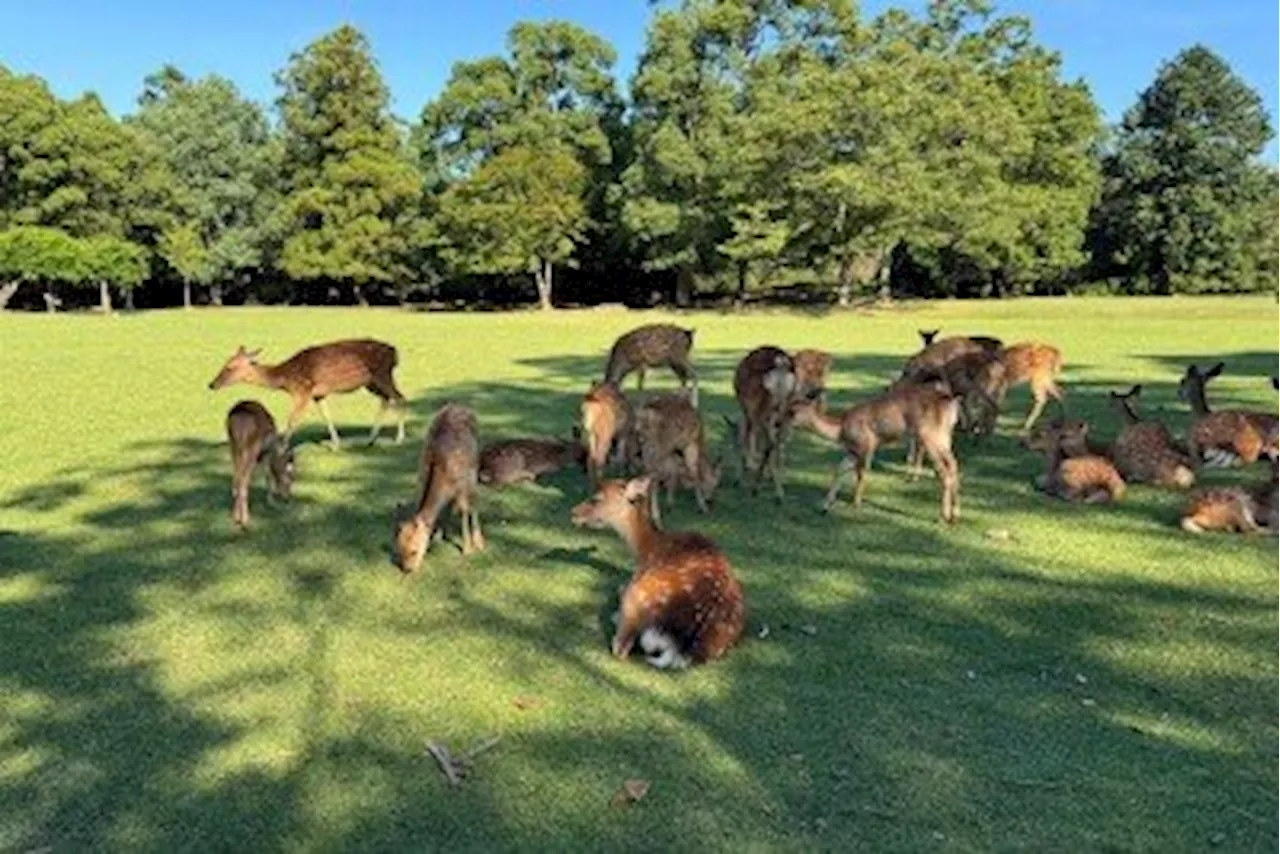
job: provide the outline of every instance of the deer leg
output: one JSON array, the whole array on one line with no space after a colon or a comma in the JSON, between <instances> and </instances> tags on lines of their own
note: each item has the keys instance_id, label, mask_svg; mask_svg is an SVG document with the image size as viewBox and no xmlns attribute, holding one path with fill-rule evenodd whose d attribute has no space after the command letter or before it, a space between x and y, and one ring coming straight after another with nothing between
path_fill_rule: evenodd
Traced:
<instances>
[{"instance_id":1,"label":"deer leg","mask_svg":"<svg viewBox=\"0 0 1280 854\"><path fill-rule=\"evenodd\" d=\"M370 446L374 444L380 431L382 422L390 403L386 398L380 398L380 405L376 413L367 442Z\"/></svg>"},{"instance_id":2,"label":"deer leg","mask_svg":"<svg viewBox=\"0 0 1280 854\"><path fill-rule=\"evenodd\" d=\"M471 529L470 504L468 498L462 493L455 501L455 510L459 518L462 541L462 552L464 556L472 553L473 549L472 533Z\"/></svg>"},{"instance_id":3,"label":"deer leg","mask_svg":"<svg viewBox=\"0 0 1280 854\"><path fill-rule=\"evenodd\" d=\"M310 397L303 397L294 399L288 416L284 433L284 440L286 444L290 441L295 430L301 419L312 402Z\"/></svg>"},{"instance_id":4,"label":"deer leg","mask_svg":"<svg viewBox=\"0 0 1280 854\"><path fill-rule=\"evenodd\" d=\"M927 451L940 480L941 498L941 516L943 521L947 523L953 523L959 516L958 497L958 465L952 452L946 448L926 447Z\"/></svg>"},{"instance_id":5,"label":"deer leg","mask_svg":"<svg viewBox=\"0 0 1280 854\"><path fill-rule=\"evenodd\" d=\"M1037 384L1032 386L1033 405L1023 425L1023 431L1028 432L1041 414L1050 395L1061 404L1061 395L1059 390L1051 386L1047 387Z\"/></svg>"},{"instance_id":6,"label":"deer leg","mask_svg":"<svg viewBox=\"0 0 1280 854\"><path fill-rule=\"evenodd\" d=\"M824 500L823 511L828 512L837 499L841 480L846 474L854 472L856 461L852 455L845 454L834 469L831 484Z\"/></svg>"},{"instance_id":7,"label":"deer leg","mask_svg":"<svg viewBox=\"0 0 1280 854\"><path fill-rule=\"evenodd\" d=\"M637 372L637 379L638 377L637 387L638 391L643 391L646 369L642 365Z\"/></svg>"},{"instance_id":8,"label":"deer leg","mask_svg":"<svg viewBox=\"0 0 1280 854\"><path fill-rule=\"evenodd\" d=\"M470 510L471 516L471 528L473 545L476 551L482 551L486 548L487 542L483 533L478 508L472 503Z\"/></svg>"},{"instance_id":9,"label":"deer leg","mask_svg":"<svg viewBox=\"0 0 1280 854\"><path fill-rule=\"evenodd\" d=\"M854 485L852 500L855 509L861 508L865 491L868 470L870 468L874 451L870 451L858 458L858 463L855 473L856 481Z\"/></svg>"},{"instance_id":10,"label":"deer leg","mask_svg":"<svg viewBox=\"0 0 1280 854\"><path fill-rule=\"evenodd\" d=\"M336 451L340 448L340 439L334 423L327 405L327 401L323 398L318 398L316 402L326 422L331 439L331 448Z\"/></svg>"}]
</instances>

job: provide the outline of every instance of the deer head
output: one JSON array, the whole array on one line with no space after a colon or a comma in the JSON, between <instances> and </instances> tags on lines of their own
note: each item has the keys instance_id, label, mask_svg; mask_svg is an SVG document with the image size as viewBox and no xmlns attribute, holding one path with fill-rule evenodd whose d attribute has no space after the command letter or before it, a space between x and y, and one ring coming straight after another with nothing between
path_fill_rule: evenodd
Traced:
<instances>
[{"instance_id":1,"label":"deer head","mask_svg":"<svg viewBox=\"0 0 1280 854\"><path fill-rule=\"evenodd\" d=\"M571 521L575 526L599 529L619 527L636 512L645 512L652 483L648 476L625 481L621 480L608 480L603 482L591 498L575 506L571 512Z\"/></svg>"},{"instance_id":2,"label":"deer head","mask_svg":"<svg viewBox=\"0 0 1280 854\"><path fill-rule=\"evenodd\" d=\"M234 354L230 357L221 370L209 384L210 390L217 390L227 386L242 382L248 382L256 375L258 366L256 359L260 355L261 350L248 351L242 344Z\"/></svg>"}]
</instances>

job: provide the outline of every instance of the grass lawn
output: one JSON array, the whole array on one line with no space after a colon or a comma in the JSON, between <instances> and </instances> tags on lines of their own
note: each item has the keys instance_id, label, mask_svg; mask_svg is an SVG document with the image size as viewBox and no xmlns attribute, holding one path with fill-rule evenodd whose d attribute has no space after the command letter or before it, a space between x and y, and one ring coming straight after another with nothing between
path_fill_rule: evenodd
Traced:
<instances>
[{"instance_id":1,"label":"grass lawn","mask_svg":"<svg viewBox=\"0 0 1280 854\"><path fill-rule=\"evenodd\" d=\"M610 659L608 617L631 564L616 536L569 526L568 509L585 494L580 472L481 498L489 551L465 561L449 543L431 550L418 583L403 583L387 559L392 507L413 497L419 442L432 412L449 399L475 408L484 438L569 431L580 395L618 333L662 315L614 310L452 316L383 310L263 308L93 316L0 315L0 431L6 450L0 469L0 850L827 851L1263 851L1277 848L1277 540L1185 535L1175 525L1183 497L1138 485L1114 508L1064 506L1032 491L1040 460L1019 447L1013 430L1029 399L1018 389L996 438L960 448L963 518L952 530L939 525L936 481L905 482L901 449L879 454L861 514L843 501L829 517L818 510L837 451L808 433L793 445L785 507L725 484L705 518L684 493L666 522L711 534L731 558L748 592L751 636L722 663L676 675ZM1210 386L1210 403L1275 409L1277 311L1274 298L918 303L870 313L682 316L698 330L694 352L712 441L723 445L735 361L754 344L825 347L836 355L832 404L844 405L882 386L917 345L917 327L1050 341L1064 350L1069 408L1108 438L1119 426L1105 393L1141 381L1144 410L1183 430L1189 415L1174 393L1186 362L1226 360L1226 374ZM255 529L232 532L223 416L238 398L260 398L282 420L285 395L244 387L212 393L206 385L236 345L264 346L273 361L306 344L364 334L398 346L413 442L327 451L318 413L302 429L294 504L273 509L254 491ZM454 790L425 748L434 739L457 751L499 736ZM363 392L331 402L344 437L360 439L377 405ZM611 796L632 777L653 781L647 798L623 808ZM1207 472L1204 483L1252 482L1267 476L1261 463L1248 471ZM670 374L653 372L651 387L672 387Z\"/></svg>"}]
</instances>

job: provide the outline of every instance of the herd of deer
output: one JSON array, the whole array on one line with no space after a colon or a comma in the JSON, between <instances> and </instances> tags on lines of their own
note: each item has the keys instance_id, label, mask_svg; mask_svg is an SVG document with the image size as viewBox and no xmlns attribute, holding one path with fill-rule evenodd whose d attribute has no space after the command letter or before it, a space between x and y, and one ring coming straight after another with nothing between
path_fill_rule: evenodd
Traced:
<instances>
[{"instance_id":1,"label":"herd of deer","mask_svg":"<svg viewBox=\"0 0 1280 854\"><path fill-rule=\"evenodd\" d=\"M793 426L813 430L843 448L823 507L830 509L845 478L851 476L853 504L860 507L872 458L879 446L907 440L909 478L920 475L927 454L939 478L942 520L953 523L959 516L959 466L952 446L957 430L981 436L993 432L1007 391L1027 383L1034 401L1023 425L1025 447L1045 454L1046 467L1036 486L1052 496L1079 502L1114 502L1132 481L1183 489L1194 486L1197 468L1271 460L1271 478L1254 488L1212 488L1193 493L1180 524L1187 531L1277 532L1278 419L1274 413L1208 410L1204 385L1224 369L1189 367L1178 388L1196 417L1182 446L1160 422L1141 419L1136 404L1142 387L1109 395L1125 424L1110 447L1091 440L1086 422L1063 416L1030 432L1050 398L1062 406L1060 351L1044 343L1005 345L998 339L980 336L939 338L934 330L920 332L923 346L885 391L837 415L826 410L826 381L834 360L824 351L758 347L740 360L733 377L740 419L727 419L738 454L738 480L756 492L766 475L781 500L787 439ZM695 331L653 323L619 337L609 355L603 380L593 383L580 401L580 423L572 439L525 438L480 445L475 412L452 402L436 412L423 444L415 506L396 508L392 551L396 565L407 575L417 572L433 539L442 535L439 518L450 505L460 517L463 554L484 549L485 540L476 506L477 486L499 487L529 481L571 465L583 465L595 493L570 513L573 525L614 530L629 546L635 561L634 573L622 593L612 652L626 658L636 645L654 667L680 667L719 658L738 640L744 624L744 595L726 557L712 541L698 534L663 530L659 493L689 488L704 513L721 478L721 461L711 459L698 403L697 376L690 359ZM278 365L263 365L241 346L210 384L211 390L242 382L286 391L293 402L283 435L261 403L239 401L226 416L232 459L233 524L249 524L248 489L255 469L265 467L271 498L289 498L293 479L292 433L313 400L325 419L333 448L341 443L324 398L366 387L382 401L368 441L375 442L387 409L398 412L397 443L404 439L405 401L392 376L399 360L394 346L371 340L347 340L306 348ZM657 393L633 404L621 386L635 372L642 391L646 368L669 367L681 381L681 392ZM630 479L604 480L610 467L624 471Z\"/></svg>"}]
</instances>

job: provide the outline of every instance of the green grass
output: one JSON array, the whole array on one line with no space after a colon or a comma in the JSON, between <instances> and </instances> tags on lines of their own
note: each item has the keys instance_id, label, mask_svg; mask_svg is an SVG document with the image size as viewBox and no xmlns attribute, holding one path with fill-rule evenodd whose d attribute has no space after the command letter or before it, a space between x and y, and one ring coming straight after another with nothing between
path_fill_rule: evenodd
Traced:
<instances>
[{"instance_id":1,"label":"green grass","mask_svg":"<svg viewBox=\"0 0 1280 854\"><path fill-rule=\"evenodd\" d=\"M391 508L413 496L418 440L437 406L452 399L476 408L484 438L568 431L579 396L617 333L659 315L618 311L471 315L295 308L153 313L127 317L0 315L0 433L7 449L0 473L0 850L340 850L1111 851L1274 850L1277 843L1277 547L1274 539L1186 536L1174 526L1183 497L1137 486L1114 508L1064 506L1032 491L1039 464L1012 434L1028 395L1016 391L997 438L961 448L963 520L951 530L938 524L936 481L905 482L901 449L879 455L864 511L817 512L836 451L808 434L795 442L784 508L726 485L706 518L682 495L667 524L709 533L728 554L747 588L753 634L722 663L674 676L609 658L609 614L630 564L616 537L570 527L567 512L585 491L580 473L482 499L489 551L466 561L449 544L432 550L417 584L402 583L387 559ZM918 326L1052 341L1064 349L1070 408L1107 437L1117 428L1105 392L1142 381L1145 410L1182 429L1189 418L1174 389L1186 361L1225 359L1228 373L1210 388L1211 402L1275 408L1277 306L1269 299L1067 300L909 305L875 313L690 315L712 440L722 444L733 364L751 345L822 346L837 354L833 401L837 406L881 387L915 346ZM241 397L260 398L282 419L284 396L245 387L213 394L206 385L236 344L262 345L276 359L307 343L367 333L397 344L414 442L328 452L318 415L305 423L295 503L277 510L254 492L255 530L232 532L223 415ZM456 750L499 735L462 788L450 789L425 747L436 739ZM343 435L358 439L376 406L363 392L332 402ZM642 803L611 808L611 796L628 777L654 781ZM1266 476L1261 464L1246 472L1209 472L1206 482L1246 482Z\"/></svg>"}]
</instances>

